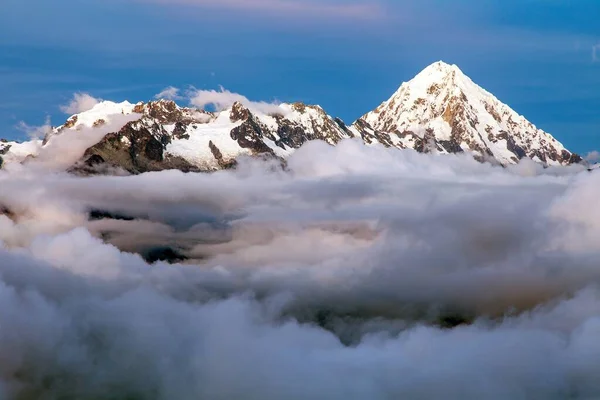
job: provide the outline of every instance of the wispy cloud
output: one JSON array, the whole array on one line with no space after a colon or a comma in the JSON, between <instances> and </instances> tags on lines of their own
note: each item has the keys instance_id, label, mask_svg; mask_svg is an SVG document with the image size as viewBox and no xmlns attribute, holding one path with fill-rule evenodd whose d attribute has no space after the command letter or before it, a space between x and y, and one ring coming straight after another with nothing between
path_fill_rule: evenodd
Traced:
<instances>
[{"instance_id":1,"label":"wispy cloud","mask_svg":"<svg viewBox=\"0 0 600 400\"><path fill-rule=\"evenodd\" d=\"M359 1L337 0L339 1L323 0L319 1L311 0L138 0L138 1L155 3L167 5L184 5L217 9L224 9L244 11L253 11L263 13L289 14L291 16L296 16L300 14L306 15L331 17L332 16L355 19L374 19L383 15L380 3L376 1L369 1L363 0Z\"/></svg>"},{"instance_id":2,"label":"wispy cloud","mask_svg":"<svg viewBox=\"0 0 600 400\"><path fill-rule=\"evenodd\" d=\"M258 111L267 114L281 114L286 111L276 103L271 103L260 101L252 101L240 94L229 91L221 87L219 91L213 90L201 90L191 89L187 94L192 105L201 108L206 108L206 106L212 106L218 111L231 107L236 101L247 107L255 111Z\"/></svg>"},{"instance_id":3,"label":"wispy cloud","mask_svg":"<svg viewBox=\"0 0 600 400\"><path fill-rule=\"evenodd\" d=\"M154 96L155 99L163 99L176 100L183 99L183 97L179 95L180 89L177 88L172 86L169 86Z\"/></svg>"},{"instance_id":4,"label":"wispy cloud","mask_svg":"<svg viewBox=\"0 0 600 400\"><path fill-rule=\"evenodd\" d=\"M31 139L40 139L50 132L52 128L50 117L46 116L44 124L40 126L35 126L29 125L23 121L21 121L16 125L16 129L24 133Z\"/></svg>"},{"instance_id":5,"label":"wispy cloud","mask_svg":"<svg viewBox=\"0 0 600 400\"><path fill-rule=\"evenodd\" d=\"M600 162L600 152L595 150L590 152L584 157L586 161L593 163L595 163Z\"/></svg>"},{"instance_id":6,"label":"wispy cloud","mask_svg":"<svg viewBox=\"0 0 600 400\"><path fill-rule=\"evenodd\" d=\"M592 61L595 62L599 62L600 60L600 43L597 44L592 46Z\"/></svg>"}]
</instances>

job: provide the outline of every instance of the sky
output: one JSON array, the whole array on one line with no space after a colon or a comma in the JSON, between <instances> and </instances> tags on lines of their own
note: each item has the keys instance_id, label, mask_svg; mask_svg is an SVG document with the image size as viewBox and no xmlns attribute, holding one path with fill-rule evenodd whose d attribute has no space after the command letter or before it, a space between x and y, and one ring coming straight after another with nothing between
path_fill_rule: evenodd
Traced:
<instances>
[{"instance_id":1,"label":"sky","mask_svg":"<svg viewBox=\"0 0 600 400\"><path fill-rule=\"evenodd\" d=\"M584 154L600 149L600 3L596 0L393 0L55 0L2 0L0 11L0 137L25 140L28 128L49 122L58 126L68 117L61 109L77 91L114 101L147 101L167 87L215 89L222 87L257 101L302 101L323 106L329 113L350 123L388 98L398 87L432 62L441 60L458 65L472 79L541 128L551 133L571 150Z\"/></svg>"}]
</instances>

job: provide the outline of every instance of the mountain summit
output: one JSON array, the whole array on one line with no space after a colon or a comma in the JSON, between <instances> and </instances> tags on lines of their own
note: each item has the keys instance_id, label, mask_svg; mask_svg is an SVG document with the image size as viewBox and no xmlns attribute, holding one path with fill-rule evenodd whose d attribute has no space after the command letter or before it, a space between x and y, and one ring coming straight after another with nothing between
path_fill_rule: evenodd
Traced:
<instances>
[{"instance_id":1,"label":"mountain summit","mask_svg":"<svg viewBox=\"0 0 600 400\"><path fill-rule=\"evenodd\" d=\"M501 102L493 95L476 84L456 66L439 61L429 66L408 82L403 83L390 99L355 122L353 128L368 140L381 141L398 148L411 148L419 151L445 153L471 152L480 160L495 161L504 165L516 163L524 156L548 165L564 165L581 161L580 157L566 150L563 145L547 133L537 128L523 117Z\"/></svg>"},{"instance_id":2,"label":"mountain summit","mask_svg":"<svg viewBox=\"0 0 600 400\"><path fill-rule=\"evenodd\" d=\"M466 152L479 160L508 165L527 157L546 165L566 165L582 161L579 156L570 152L549 134L539 129L468 78L457 66L436 61L410 81L402 84L392 97L348 127L342 120L329 116L321 107L299 103L276 105L268 113L240 103L218 112L182 107L167 99L138 104L103 102L88 111L71 116L64 124L51 130L44 139L21 143L0 141L0 167L5 163L43 162L57 159L68 171L85 174L114 172L137 173L167 169L189 171L213 171L236 166L239 156L254 156L284 158L309 140L322 140L333 146L347 138L361 138L367 145L380 144L386 147L415 150L419 152L445 154Z\"/></svg>"}]
</instances>

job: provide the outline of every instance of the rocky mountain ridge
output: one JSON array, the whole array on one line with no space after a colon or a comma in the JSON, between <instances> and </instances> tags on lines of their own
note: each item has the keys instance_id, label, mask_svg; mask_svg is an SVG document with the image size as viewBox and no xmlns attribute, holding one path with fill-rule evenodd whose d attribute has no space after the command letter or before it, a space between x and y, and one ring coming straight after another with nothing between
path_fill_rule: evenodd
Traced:
<instances>
[{"instance_id":1,"label":"rocky mountain ridge","mask_svg":"<svg viewBox=\"0 0 600 400\"><path fill-rule=\"evenodd\" d=\"M213 171L235 167L239 156L255 156L285 158L307 141L322 140L333 146L347 138L360 138L368 145L376 144L401 149L413 149L420 152L444 154L468 152L479 160L508 165L527 157L547 165L566 165L582 161L580 157L570 152L550 135L539 129L471 81L456 66L439 62L431 65L409 82L404 83L390 99L349 126L339 119L331 117L320 107L298 103L277 105L268 114L238 102L227 109L215 112L180 106L170 100L160 100L137 104L101 102L90 110L70 117L64 124L51 130L44 139L22 143L0 141L0 164L35 160L40 151L65 138L67 134L86 135L92 139L68 170L80 174L105 173L139 173L169 169L179 169L183 171ZM127 122L113 129L109 123L118 115L128 116ZM95 141L95 134L102 132Z\"/></svg>"}]
</instances>

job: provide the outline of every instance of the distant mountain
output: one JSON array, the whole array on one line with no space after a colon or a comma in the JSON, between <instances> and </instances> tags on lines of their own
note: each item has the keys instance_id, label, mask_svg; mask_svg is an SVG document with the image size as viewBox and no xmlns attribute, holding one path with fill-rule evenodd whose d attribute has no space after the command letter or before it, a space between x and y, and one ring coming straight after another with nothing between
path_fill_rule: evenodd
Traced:
<instances>
[{"instance_id":1,"label":"distant mountain","mask_svg":"<svg viewBox=\"0 0 600 400\"><path fill-rule=\"evenodd\" d=\"M181 107L171 100L159 100L146 103L131 104L127 103L100 102L91 110L70 117L65 124L53 129L43 140L23 143L6 142L0 143L0 157L4 157L6 162L25 162L36 159L37 153L51 145L67 132L81 131L83 135L90 133L84 130L101 130L117 116L130 116L129 121L119 128L104 135L86 149L82 157L68 170L79 173L104 173L116 168L131 173L138 173L168 169L179 169L185 171L214 171L235 166L237 158L242 155L285 158L308 140L322 140L332 145L354 135L343 121L328 116L321 107L299 103L278 105L273 113L268 115L236 103L229 109L214 113L192 108Z\"/></svg>"},{"instance_id":2,"label":"distant mountain","mask_svg":"<svg viewBox=\"0 0 600 400\"><path fill-rule=\"evenodd\" d=\"M308 140L323 140L333 145L352 135L343 122L329 117L320 107L301 104L283 104L279 106L281 113L268 115L252 111L239 103L235 103L231 108L221 112L213 113L195 109L180 107L172 101L161 100L133 106L130 112L141 114L140 118L125 125L118 131L107 135L97 144L88 149L79 163L74 166L74 170L86 171L105 164L120 167L131 173L168 169L178 169L186 171L210 171L228 168L235 166L237 157L243 155L285 157Z\"/></svg>"},{"instance_id":3,"label":"distant mountain","mask_svg":"<svg viewBox=\"0 0 600 400\"><path fill-rule=\"evenodd\" d=\"M71 116L64 124L51 130L44 139L21 143L0 141L0 164L33 162L45 151L71 151L69 144L55 145L61 140L78 140L78 153L67 170L81 174L126 172L139 173L169 169L188 171L213 171L234 167L240 155L285 158L307 141L322 140L333 146L347 138L361 138L367 144L380 144L390 147L442 154L468 152L479 160L508 165L527 157L547 165L565 165L582 161L579 156L568 151L552 136L539 129L471 81L457 66L438 62L428 67L412 80L403 84L392 97L349 127L342 120L329 116L321 107L298 103L277 105L268 114L239 103L223 111L213 112L183 107L170 100L161 100L138 104L101 102L88 111ZM126 116L122 124L117 121ZM76 134L67 137L65 133Z\"/></svg>"},{"instance_id":4,"label":"distant mountain","mask_svg":"<svg viewBox=\"0 0 600 400\"><path fill-rule=\"evenodd\" d=\"M477 85L456 66L439 61L429 66L410 81L402 84L392 97L354 123L353 130L361 135L368 142L379 142L402 149L411 148L422 152L455 153L469 151L480 161L493 161L504 165L516 163L522 158L529 157L535 161L549 165L565 165L582 161L580 157L565 149L563 145L549 134L539 129L488 92Z\"/></svg>"}]
</instances>

